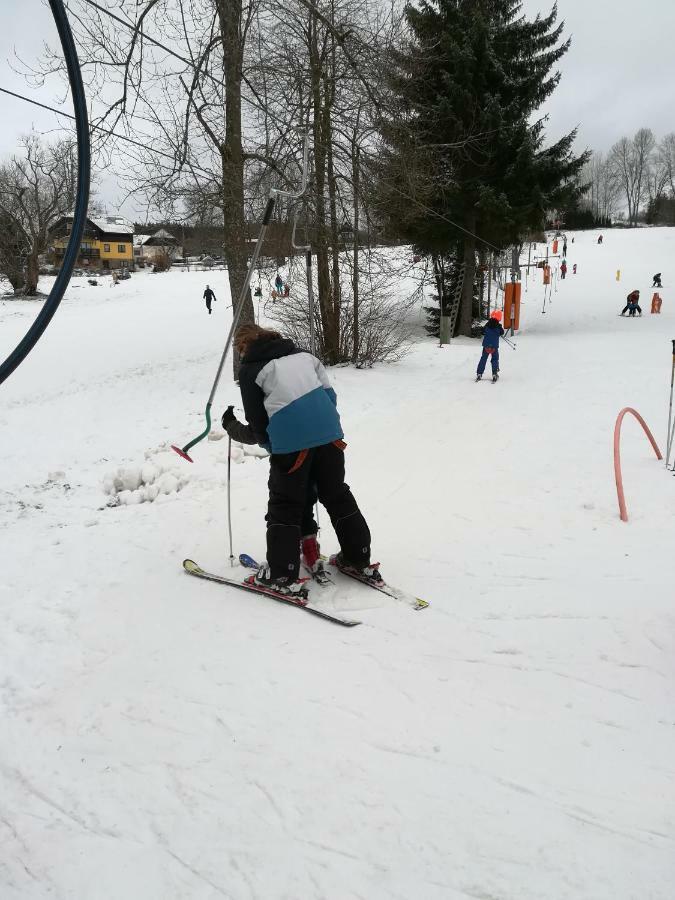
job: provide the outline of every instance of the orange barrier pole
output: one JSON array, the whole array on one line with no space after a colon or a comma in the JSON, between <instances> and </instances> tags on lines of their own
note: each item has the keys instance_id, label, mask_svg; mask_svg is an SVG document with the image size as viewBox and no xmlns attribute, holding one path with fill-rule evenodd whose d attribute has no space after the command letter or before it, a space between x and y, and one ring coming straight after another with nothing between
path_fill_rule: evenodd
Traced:
<instances>
[{"instance_id":1,"label":"orange barrier pole","mask_svg":"<svg viewBox=\"0 0 675 900\"><path fill-rule=\"evenodd\" d=\"M627 413L631 413L640 423L654 450L658 460L663 460L661 452L650 430L641 415L634 408L624 408L620 413L617 419L614 432L614 463L615 477L618 499L621 520L628 523L628 517L623 486L620 455L620 448L621 428L624 417Z\"/></svg>"}]
</instances>

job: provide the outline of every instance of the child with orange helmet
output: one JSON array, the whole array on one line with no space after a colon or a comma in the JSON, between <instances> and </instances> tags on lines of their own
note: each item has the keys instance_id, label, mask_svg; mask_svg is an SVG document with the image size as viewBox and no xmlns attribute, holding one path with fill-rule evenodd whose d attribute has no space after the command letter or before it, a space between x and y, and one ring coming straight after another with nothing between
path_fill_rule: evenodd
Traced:
<instances>
[{"instance_id":1,"label":"child with orange helmet","mask_svg":"<svg viewBox=\"0 0 675 900\"><path fill-rule=\"evenodd\" d=\"M490 318L484 329L483 345L483 350L481 358L478 365L477 372L476 381L481 381L489 357L491 359L492 373L492 381L495 382L499 379L499 344L500 338L505 334L504 329L501 324L502 318L502 311L496 310L491 313Z\"/></svg>"}]
</instances>

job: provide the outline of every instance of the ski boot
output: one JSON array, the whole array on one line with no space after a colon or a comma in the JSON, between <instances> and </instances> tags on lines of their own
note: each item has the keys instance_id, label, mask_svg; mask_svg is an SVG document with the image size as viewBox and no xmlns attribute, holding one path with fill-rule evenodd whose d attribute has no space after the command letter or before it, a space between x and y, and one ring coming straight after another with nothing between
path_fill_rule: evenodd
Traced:
<instances>
[{"instance_id":1,"label":"ski boot","mask_svg":"<svg viewBox=\"0 0 675 900\"><path fill-rule=\"evenodd\" d=\"M314 580L322 584L331 582L330 575L325 568L323 558L321 557L319 544L316 535L313 534L302 537L301 542L301 561Z\"/></svg>"},{"instance_id":2,"label":"ski boot","mask_svg":"<svg viewBox=\"0 0 675 900\"><path fill-rule=\"evenodd\" d=\"M478 374L477 373L475 381L478 382L482 380L482 375Z\"/></svg>"},{"instance_id":3,"label":"ski boot","mask_svg":"<svg viewBox=\"0 0 675 900\"><path fill-rule=\"evenodd\" d=\"M266 564L262 564L255 575L251 575L246 581L252 584L262 587L282 596L286 596L303 605L307 604L309 600L309 594L306 585L307 579L292 579L286 576L272 578L269 566Z\"/></svg>"},{"instance_id":4,"label":"ski boot","mask_svg":"<svg viewBox=\"0 0 675 900\"><path fill-rule=\"evenodd\" d=\"M340 552L332 557L331 561L339 570L358 578L363 581L377 586L385 583L379 571L380 563L371 563L367 566L363 567L353 565L345 560L342 552Z\"/></svg>"},{"instance_id":5,"label":"ski boot","mask_svg":"<svg viewBox=\"0 0 675 900\"><path fill-rule=\"evenodd\" d=\"M498 381L499 377L499 373L494 373L492 376L492 382L495 383Z\"/></svg>"}]
</instances>

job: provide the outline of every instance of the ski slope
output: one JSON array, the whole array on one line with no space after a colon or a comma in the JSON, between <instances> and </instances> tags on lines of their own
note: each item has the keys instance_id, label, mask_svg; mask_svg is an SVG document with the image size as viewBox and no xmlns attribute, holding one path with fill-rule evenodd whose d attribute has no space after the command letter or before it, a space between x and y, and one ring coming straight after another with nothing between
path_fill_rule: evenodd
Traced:
<instances>
[{"instance_id":1,"label":"ski slope","mask_svg":"<svg viewBox=\"0 0 675 900\"><path fill-rule=\"evenodd\" d=\"M654 457L636 422L625 420L622 454L630 523L619 521L612 466L612 431L620 408L636 406L664 448L675 323L675 229L630 231L576 234L568 253L569 273L542 316L541 272L529 280L515 352L503 346L501 382L473 383L480 343L462 339L441 350L421 332L405 360L365 372L342 366L331 371L346 434L348 479L371 526L374 552L391 583L427 599L432 607L419 613L350 581L315 596L317 606L362 620L360 628L341 629L283 605L185 576L183 557L229 575L226 491L227 444L219 430L196 448L192 467L166 449L196 436L229 323L223 273L138 273L115 288L75 279L62 308L33 354L0 391L0 716L0 897L4 900L212 900L412 900L671 900L675 889L675 616L672 581L675 480ZM267 463L256 451L235 449L232 464L234 551L263 556ZM37 312L38 302L0 300L0 357L10 351ZM649 316L651 275L664 271L663 315ZM618 318L628 291L642 289L643 319ZM228 380L219 388L217 410L241 401ZM219 298L209 318L200 297L208 280ZM336 542L324 514L321 546L332 553Z\"/></svg>"}]
</instances>

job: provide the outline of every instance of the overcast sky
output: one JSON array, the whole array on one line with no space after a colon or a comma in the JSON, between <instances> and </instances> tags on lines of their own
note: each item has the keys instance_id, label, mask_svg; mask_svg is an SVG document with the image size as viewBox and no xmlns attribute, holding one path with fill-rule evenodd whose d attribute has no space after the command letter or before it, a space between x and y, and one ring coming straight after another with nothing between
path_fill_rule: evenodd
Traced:
<instances>
[{"instance_id":1,"label":"overcast sky","mask_svg":"<svg viewBox=\"0 0 675 900\"><path fill-rule=\"evenodd\" d=\"M549 114L548 133L552 140L579 126L578 148L607 149L621 136L644 126L651 127L658 137L675 130L675 57L669 49L675 29L675 0L569 0L558 0L559 14L566 24L565 34L572 36L572 47L561 63L562 79L559 87L544 109ZM33 96L51 104L59 95L55 84L36 89L27 88L25 80L11 70L14 50L29 63L37 60L45 40L55 45L58 40L48 7L40 0L1 0L5 9L11 5L11 15L4 15L0 37L0 86ZM57 124L56 117L0 94L0 157L14 152L20 135L29 131L32 124L40 130L49 130ZM539 0L523 0L523 10L530 17L549 11L551 4ZM101 198L112 207L116 198L112 182L109 178L101 184Z\"/></svg>"}]
</instances>

